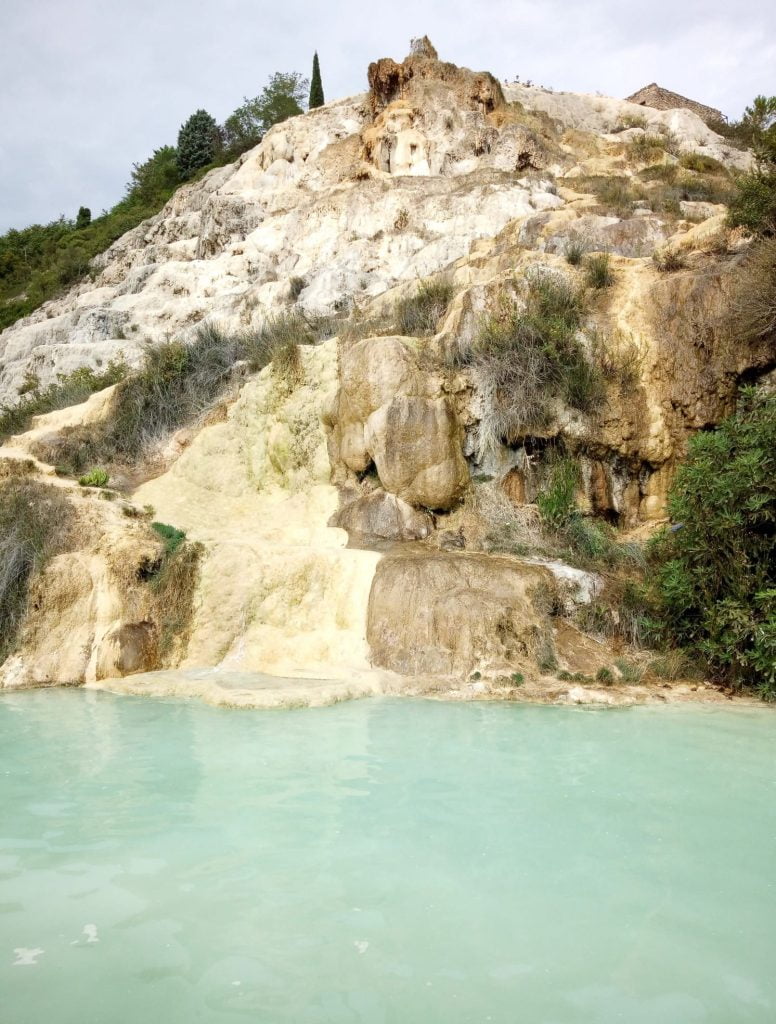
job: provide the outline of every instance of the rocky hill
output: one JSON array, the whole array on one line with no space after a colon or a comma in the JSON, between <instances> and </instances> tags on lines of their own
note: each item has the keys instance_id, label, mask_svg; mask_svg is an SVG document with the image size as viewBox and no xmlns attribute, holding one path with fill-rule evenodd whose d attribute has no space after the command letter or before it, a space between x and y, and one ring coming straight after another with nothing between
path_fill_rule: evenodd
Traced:
<instances>
[{"instance_id":1,"label":"rocky hill","mask_svg":"<svg viewBox=\"0 0 776 1024\"><path fill-rule=\"evenodd\" d=\"M238 367L228 390L208 413L144 453L146 471L126 470L123 502L105 502L53 473L58 437L113 416L113 389L74 409L50 414L0 450L4 475L52 482L77 512L79 540L45 568L17 650L0 670L5 685L128 679L127 686L219 694L232 702L312 701L437 678L456 688L527 677L528 693L577 694L574 673L589 677L612 663L619 647L585 630L579 608L596 604L607 584L602 574L559 562L544 537L536 502L548 490L561 458L577 465L576 502L583 515L634 535L664 516L666 490L691 434L730 413L739 383L765 376L775 363L768 340L741 344L730 327L736 273L748 240L724 227L730 172L751 162L688 110L657 111L618 100L500 84L492 76L443 63L425 43L401 64L385 58L368 67L369 91L282 123L236 162L179 189L160 214L120 239L96 261L91 278L0 334L0 399L10 402L31 374L43 385L82 366L102 368L119 356L138 366L147 347L174 338L192 341L205 323L227 336L251 335L279 322L306 324L319 340L299 347L291 374ZM145 505L203 547L189 624L171 648L161 643L162 615L148 595L143 568L159 556L140 512ZM269 673L260 695L238 673ZM173 668L181 671L149 677L134 673Z\"/></svg>"}]
</instances>

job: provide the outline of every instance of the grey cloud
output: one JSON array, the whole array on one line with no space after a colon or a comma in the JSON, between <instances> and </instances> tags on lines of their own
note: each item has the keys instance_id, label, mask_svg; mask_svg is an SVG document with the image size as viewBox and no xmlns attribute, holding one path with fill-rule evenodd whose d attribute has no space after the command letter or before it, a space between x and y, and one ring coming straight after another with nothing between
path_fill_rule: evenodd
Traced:
<instances>
[{"instance_id":1,"label":"grey cloud","mask_svg":"<svg viewBox=\"0 0 776 1024\"><path fill-rule=\"evenodd\" d=\"M397 0L385 6L347 0L327 4L268 0L28 0L1 0L4 8L0 58L4 70L0 109L0 230L74 214L81 203L97 212L120 199L133 162L146 158L156 146L175 142L180 122L201 105L223 120L245 95L255 95L275 70L298 70L308 75L313 51L319 50L327 99L363 91L368 62L382 55L405 56L410 35L428 33L444 58L505 77L519 76L559 89L624 95L653 80L738 115L755 93L773 91L772 69L776 61L776 10L758 0L691 2L624 3L619 0L572 2Z\"/></svg>"}]
</instances>

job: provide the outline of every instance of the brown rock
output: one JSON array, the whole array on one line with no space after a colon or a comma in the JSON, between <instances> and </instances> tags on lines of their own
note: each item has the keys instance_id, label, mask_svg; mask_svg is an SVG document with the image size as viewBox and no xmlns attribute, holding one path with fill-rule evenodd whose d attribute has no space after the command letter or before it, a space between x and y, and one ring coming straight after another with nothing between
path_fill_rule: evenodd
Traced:
<instances>
[{"instance_id":1,"label":"brown rock","mask_svg":"<svg viewBox=\"0 0 776 1024\"><path fill-rule=\"evenodd\" d=\"M462 453L458 423L446 399L429 399L401 395L369 416L365 435L366 443L374 461L383 487L410 504L431 509L449 509L459 500L469 482L468 468Z\"/></svg>"}]
</instances>

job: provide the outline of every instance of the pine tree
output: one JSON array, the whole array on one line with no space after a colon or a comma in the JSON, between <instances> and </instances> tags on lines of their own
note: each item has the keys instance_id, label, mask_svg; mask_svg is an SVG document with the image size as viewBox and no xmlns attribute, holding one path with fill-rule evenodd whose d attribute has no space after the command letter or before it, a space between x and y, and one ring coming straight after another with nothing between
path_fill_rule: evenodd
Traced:
<instances>
[{"instance_id":1,"label":"pine tree","mask_svg":"<svg viewBox=\"0 0 776 1024\"><path fill-rule=\"evenodd\" d=\"M81 229L87 227L91 222L91 213L90 209L84 206L81 206L78 211L75 226L76 229Z\"/></svg>"},{"instance_id":2,"label":"pine tree","mask_svg":"<svg viewBox=\"0 0 776 1024\"><path fill-rule=\"evenodd\" d=\"M178 137L177 152L177 164L181 179L185 180L189 178L200 168L212 162L220 147L220 135L216 120L206 111L200 108L181 127Z\"/></svg>"},{"instance_id":3,"label":"pine tree","mask_svg":"<svg viewBox=\"0 0 776 1024\"><path fill-rule=\"evenodd\" d=\"M314 56L308 108L313 109L324 105L324 95L321 78L318 55L316 50Z\"/></svg>"}]
</instances>

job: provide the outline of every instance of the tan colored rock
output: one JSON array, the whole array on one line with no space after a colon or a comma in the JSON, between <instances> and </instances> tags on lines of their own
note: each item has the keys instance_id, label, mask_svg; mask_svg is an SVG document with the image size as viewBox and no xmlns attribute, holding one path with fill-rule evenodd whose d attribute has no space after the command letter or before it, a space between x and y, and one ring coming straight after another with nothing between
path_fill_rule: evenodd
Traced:
<instances>
[{"instance_id":1,"label":"tan colored rock","mask_svg":"<svg viewBox=\"0 0 776 1024\"><path fill-rule=\"evenodd\" d=\"M358 536L400 541L420 540L426 538L433 531L433 521L428 513L415 508L394 495L378 489L349 503L334 515L331 524Z\"/></svg>"},{"instance_id":2,"label":"tan colored rock","mask_svg":"<svg viewBox=\"0 0 776 1024\"><path fill-rule=\"evenodd\" d=\"M530 589L549 577L543 568L500 557L454 552L415 552L386 556L377 566L369 601L367 635L374 664L408 675L439 674L469 674L474 668L517 663L532 657L546 622L531 602Z\"/></svg>"},{"instance_id":3,"label":"tan colored rock","mask_svg":"<svg viewBox=\"0 0 776 1024\"><path fill-rule=\"evenodd\" d=\"M453 411L445 398L429 399L407 396L399 396L373 413L367 422L365 436L367 447L375 463L381 482L386 489L410 504L435 509L449 509L460 499L469 481L468 467L462 453L460 431Z\"/></svg>"},{"instance_id":4,"label":"tan colored rock","mask_svg":"<svg viewBox=\"0 0 776 1024\"><path fill-rule=\"evenodd\" d=\"M137 623L120 623L111 628L102 639L97 655L95 676L96 680L126 676L134 673L149 671L157 667L158 656L155 626L149 621Z\"/></svg>"}]
</instances>

